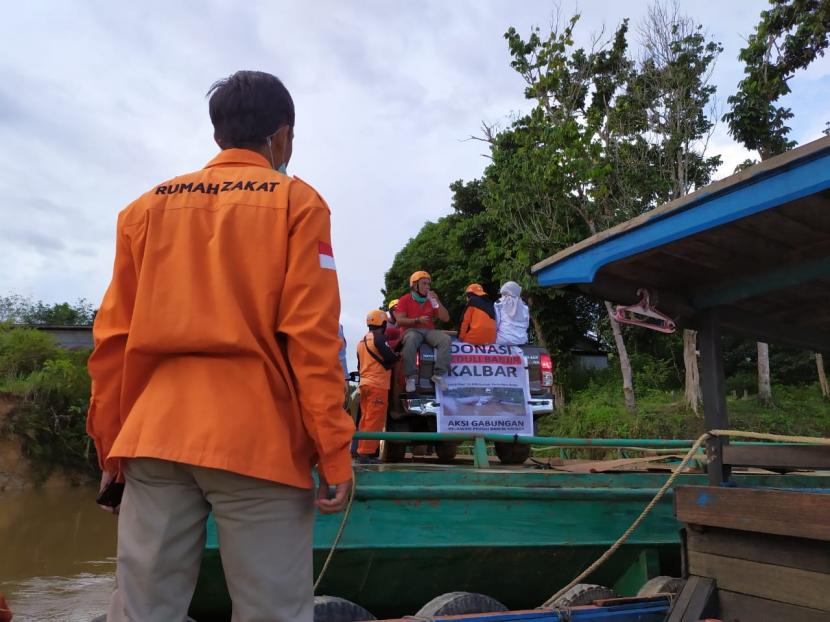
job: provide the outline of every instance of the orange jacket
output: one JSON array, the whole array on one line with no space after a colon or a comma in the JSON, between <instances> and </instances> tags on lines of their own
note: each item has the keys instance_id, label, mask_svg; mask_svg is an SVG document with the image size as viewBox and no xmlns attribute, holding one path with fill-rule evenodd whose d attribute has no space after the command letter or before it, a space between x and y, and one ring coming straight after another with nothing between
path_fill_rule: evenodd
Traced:
<instances>
[{"instance_id":1,"label":"orange jacket","mask_svg":"<svg viewBox=\"0 0 830 622\"><path fill-rule=\"evenodd\" d=\"M482 310L468 305L463 316L461 327L459 333L459 339L465 342L475 344L490 344L495 343L496 339L497 329L495 320L489 316Z\"/></svg>"},{"instance_id":2,"label":"orange jacket","mask_svg":"<svg viewBox=\"0 0 830 622\"><path fill-rule=\"evenodd\" d=\"M374 334L370 331L358 342L357 351L360 379L360 386L371 386L388 390L391 382L391 369L394 364L394 356L384 337L380 336L383 341L381 347L377 347Z\"/></svg>"},{"instance_id":3,"label":"orange jacket","mask_svg":"<svg viewBox=\"0 0 830 622\"><path fill-rule=\"evenodd\" d=\"M119 214L113 276L94 323L95 348L89 362L93 393L86 426L104 467L115 472L120 458L151 457L224 470L304 488L312 487L310 468L316 463L330 484L351 479L350 441L355 426L342 408L343 376L338 357L339 290L330 244L330 212L324 200L306 182L276 173L262 156L243 148L223 150L202 170L170 180L144 194Z\"/></svg>"}]
</instances>

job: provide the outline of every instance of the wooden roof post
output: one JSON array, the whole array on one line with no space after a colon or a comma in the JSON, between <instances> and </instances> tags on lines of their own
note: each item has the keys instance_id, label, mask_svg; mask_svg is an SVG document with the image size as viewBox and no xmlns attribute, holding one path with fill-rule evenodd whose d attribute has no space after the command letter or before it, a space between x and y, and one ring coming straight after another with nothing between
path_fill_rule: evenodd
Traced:
<instances>
[{"instance_id":1,"label":"wooden roof post","mask_svg":"<svg viewBox=\"0 0 830 622\"><path fill-rule=\"evenodd\" d=\"M701 377L704 411L705 430L729 428L725 389L725 377L720 327L716 308L703 310L698 317L698 336L701 354ZM707 447L709 483L716 486L728 480L730 475L730 468L723 463L723 446L729 440L718 438L708 440Z\"/></svg>"}]
</instances>

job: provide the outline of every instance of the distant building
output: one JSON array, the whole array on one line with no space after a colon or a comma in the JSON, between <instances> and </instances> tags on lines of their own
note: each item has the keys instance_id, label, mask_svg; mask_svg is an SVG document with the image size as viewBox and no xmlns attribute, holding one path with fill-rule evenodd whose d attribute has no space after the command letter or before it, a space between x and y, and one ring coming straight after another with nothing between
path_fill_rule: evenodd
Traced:
<instances>
[{"instance_id":1,"label":"distant building","mask_svg":"<svg viewBox=\"0 0 830 622\"><path fill-rule=\"evenodd\" d=\"M570 351L573 358L574 366L579 369L592 370L600 370L608 368L608 354L602 347L600 342L588 336L583 336L576 341Z\"/></svg>"},{"instance_id":2,"label":"distant building","mask_svg":"<svg viewBox=\"0 0 830 622\"><path fill-rule=\"evenodd\" d=\"M50 334L58 341L60 347L68 349L82 349L86 348L91 349L93 345L92 325L74 326L38 325L22 325L19 327L34 329Z\"/></svg>"}]
</instances>

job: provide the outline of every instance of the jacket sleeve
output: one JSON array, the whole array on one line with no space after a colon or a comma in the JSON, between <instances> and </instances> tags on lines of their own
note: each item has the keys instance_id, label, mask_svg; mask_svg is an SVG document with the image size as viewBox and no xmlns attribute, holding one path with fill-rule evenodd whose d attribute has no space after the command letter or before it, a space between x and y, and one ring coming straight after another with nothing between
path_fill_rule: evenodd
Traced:
<instances>
[{"instance_id":1,"label":"jacket sleeve","mask_svg":"<svg viewBox=\"0 0 830 622\"><path fill-rule=\"evenodd\" d=\"M284 286L279 303L276 332L285 338L287 359L292 370L303 422L317 449L319 470L329 484L339 484L352 478L350 446L354 430L354 423L343 408L343 373L338 356L341 344L338 334L340 303L337 275L333 265L326 267L321 259L321 248L330 249L330 217L328 208L322 198L301 182L294 182L289 189L289 198L287 266Z\"/></svg>"},{"instance_id":2,"label":"jacket sleeve","mask_svg":"<svg viewBox=\"0 0 830 622\"><path fill-rule=\"evenodd\" d=\"M101 468L114 472L119 470L118 461L106 459L121 428L122 416L120 402L125 352L133 311L137 284L137 276L129 241L124 231L124 213L119 215L116 236L116 251L112 279L95 318L93 327L94 349L88 361L88 368L92 383L91 397L87 420L87 431L94 442Z\"/></svg>"},{"instance_id":3,"label":"jacket sleeve","mask_svg":"<svg viewBox=\"0 0 830 622\"><path fill-rule=\"evenodd\" d=\"M373 336L373 343L377 352L380 356L380 362L384 369L389 370L393 368L398 358L388 345L384 336L374 333Z\"/></svg>"},{"instance_id":4,"label":"jacket sleeve","mask_svg":"<svg viewBox=\"0 0 830 622\"><path fill-rule=\"evenodd\" d=\"M469 331L471 327L471 316L472 308L468 305L465 309L462 319L461 325L459 331L459 339L464 341L465 337Z\"/></svg>"}]
</instances>

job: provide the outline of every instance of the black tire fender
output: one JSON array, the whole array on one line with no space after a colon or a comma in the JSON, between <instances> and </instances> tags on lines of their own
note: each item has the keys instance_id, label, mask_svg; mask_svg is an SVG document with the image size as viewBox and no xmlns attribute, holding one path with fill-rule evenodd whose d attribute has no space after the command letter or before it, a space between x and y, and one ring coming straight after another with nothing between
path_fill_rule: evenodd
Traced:
<instances>
[{"instance_id":1,"label":"black tire fender","mask_svg":"<svg viewBox=\"0 0 830 622\"><path fill-rule=\"evenodd\" d=\"M488 596L482 594L466 592L450 592L435 597L421 608L415 615L423 617L429 617L439 615L457 615L506 611L507 607L500 602Z\"/></svg>"},{"instance_id":2,"label":"black tire fender","mask_svg":"<svg viewBox=\"0 0 830 622\"><path fill-rule=\"evenodd\" d=\"M314 596L314 622L356 622L361 621L376 620L375 616L361 606L342 598L331 596Z\"/></svg>"},{"instance_id":3,"label":"black tire fender","mask_svg":"<svg viewBox=\"0 0 830 622\"><path fill-rule=\"evenodd\" d=\"M494 447L497 455L501 463L508 465L523 464L529 458L531 451L530 445L524 444L505 442L495 442Z\"/></svg>"},{"instance_id":4,"label":"black tire fender","mask_svg":"<svg viewBox=\"0 0 830 622\"><path fill-rule=\"evenodd\" d=\"M440 463L450 463L455 459L459 443L450 441L443 441L435 444L435 452Z\"/></svg>"},{"instance_id":5,"label":"black tire fender","mask_svg":"<svg viewBox=\"0 0 830 622\"><path fill-rule=\"evenodd\" d=\"M657 576L646 582L637 592L637 597L652 597L661 594L669 594L674 595L679 594L685 584L685 579L667 576Z\"/></svg>"},{"instance_id":6,"label":"black tire fender","mask_svg":"<svg viewBox=\"0 0 830 622\"><path fill-rule=\"evenodd\" d=\"M553 603L553 607L568 607L584 605L589 605L598 600L617 598L618 594L611 589L604 586L593 584L578 584L568 590Z\"/></svg>"}]
</instances>

